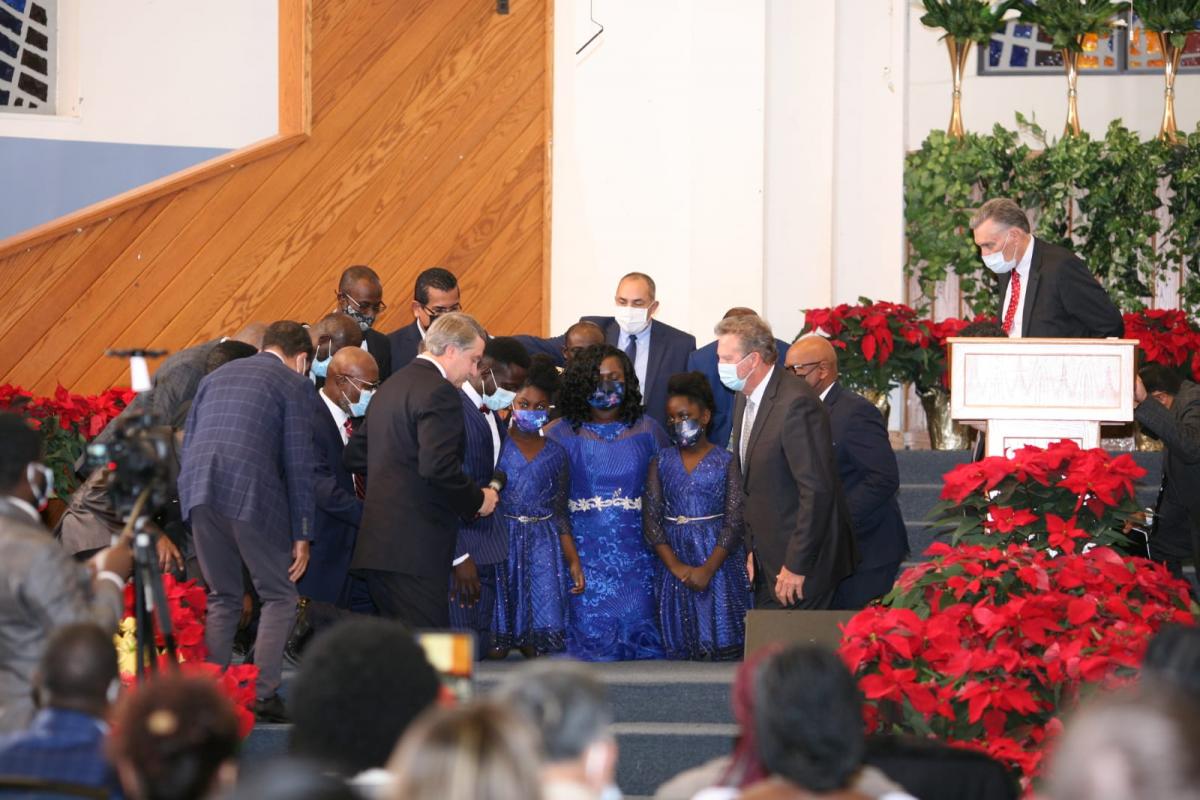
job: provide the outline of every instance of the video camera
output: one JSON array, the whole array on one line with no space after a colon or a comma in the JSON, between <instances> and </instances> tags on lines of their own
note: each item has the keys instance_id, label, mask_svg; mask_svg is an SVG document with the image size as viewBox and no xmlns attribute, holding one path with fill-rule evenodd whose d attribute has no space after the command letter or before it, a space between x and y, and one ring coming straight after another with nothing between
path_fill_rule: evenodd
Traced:
<instances>
[{"instance_id":1,"label":"video camera","mask_svg":"<svg viewBox=\"0 0 1200 800\"><path fill-rule=\"evenodd\" d=\"M131 514L139 497L148 490L147 498L141 510L142 515L151 516L171 503L172 489L178 476L178 460L175 454L174 431L168 426L158 424L152 414L145 413L120 421L115 430L112 441L106 444L91 443L87 448L88 462L90 469L105 468L109 473L107 491L116 513L123 518Z\"/></svg>"}]
</instances>

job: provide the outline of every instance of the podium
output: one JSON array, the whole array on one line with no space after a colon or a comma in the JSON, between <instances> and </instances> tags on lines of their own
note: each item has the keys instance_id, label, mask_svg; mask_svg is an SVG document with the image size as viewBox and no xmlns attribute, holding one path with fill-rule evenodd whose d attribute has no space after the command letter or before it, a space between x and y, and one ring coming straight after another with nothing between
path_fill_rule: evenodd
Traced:
<instances>
[{"instance_id":1,"label":"podium","mask_svg":"<svg viewBox=\"0 0 1200 800\"><path fill-rule=\"evenodd\" d=\"M957 337L948 339L952 420L968 423L986 422L986 456L1007 455L1026 445L1044 446L1061 439L1073 440L1082 448L1100 447L1100 424L1132 422L1137 340L1120 339L976 338Z\"/></svg>"}]
</instances>

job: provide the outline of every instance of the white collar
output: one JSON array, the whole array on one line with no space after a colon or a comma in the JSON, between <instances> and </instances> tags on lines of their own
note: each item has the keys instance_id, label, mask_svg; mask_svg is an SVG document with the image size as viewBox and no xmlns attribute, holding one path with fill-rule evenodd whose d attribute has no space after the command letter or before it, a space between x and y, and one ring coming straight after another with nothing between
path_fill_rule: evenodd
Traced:
<instances>
[{"instance_id":1,"label":"white collar","mask_svg":"<svg viewBox=\"0 0 1200 800\"><path fill-rule=\"evenodd\" d=\"M831 383L827 388L820 393L819 397L822 402L825 400L828 394L833 387L836 382Z\"/></svg>"},{"instance_id":2,"label":"white collar","mask_svg":"<svg viewBox=\"0 0 1200 800\"><path fill-rule=\"evenodd\" d=\"M1023 284L1027 281L1031 267L1033 250L1035 245L1035 239L1031 234L1029 243L1022 257L1015 268L1020 275Z\"/></svg>"},{"instance_id":3,"label":"white collar","mask_svg":"<svg viewBox=\"0 0 1200 800\"><path fill-rule=\"evenodd\" d=\"M483 399L480 393L473 387L469 381L464 381L460 388L477 407L485 405Z\"/></svg>"},{"instance_id":4,"label":"white collar","mask_svg":"<svg viewBox=\"0 0 1200 800\"><path fill-rule=\"evenodd\" d=\"M760 383L748 397L748 401L753 403L756 408L760 405L766 389L767 385L773 377L775 371L778 367L777 363L764 377Z\"/></svg>"},{"instance_id":5,"label":"white collar","mask_svg":"<svg viewBox=\"0 0 1200 800\"><path fill-rule=\"evenodd\" d=\"M26 501L18 497L11 495L7 495L6 499L16 507L24 511L36 522L41 524L42 520L40 515L35 507Z\"/></svg>"},{"instance_id":6,"label":"white collar","mask_svg":"<svg viewBox=\"0 0 1200 800\"><path fill-rule=\"evenodd\" d=\"M422 353L417 356L418 358L426 360L433 364L438 370L442 377L448 380L448 377L445 368L431 355L427 353Z\"/></svg>"},{"instance_id":7,"label":"white collar","mask_svg":"<svg viewBox=\"0 0 1200 800\"><path fill-rule=\"evenodd\" d=\"M323 388L318 393L329 409L339 429L343 428L349 416L344 410L328 397Z\"/></svg>"},{"instance_id":8,"label":"white collar","mask_svg":"<svg viewBox=\"0 0 1200 800\"><path fill-rule=\"evenodd\" d=\"M415 323L422 341L426 338L426 331L420 323L419 319L415 319Z\"/></svg>"}]
</instances>

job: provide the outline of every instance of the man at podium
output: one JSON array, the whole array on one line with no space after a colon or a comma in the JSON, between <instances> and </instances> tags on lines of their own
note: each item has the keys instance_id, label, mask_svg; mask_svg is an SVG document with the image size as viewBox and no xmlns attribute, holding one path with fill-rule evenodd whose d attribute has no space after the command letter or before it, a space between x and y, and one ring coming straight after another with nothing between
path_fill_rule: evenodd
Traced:
<instances>
[{"instance_id":1,"label":"man at podium","mask_svg":"<svg viewBox=\"0 0 1200 800\"><path fill-rule=\"evenodd\" d=\"M970 223L984 264L999 276L1000 320L1008 337L1083 338L1120 337L1123 332L1123 317L1084 262L1064 247L1034 239L1026 212L1010 198L993 198L982 205Z\"/></svg>"}]
</instances>

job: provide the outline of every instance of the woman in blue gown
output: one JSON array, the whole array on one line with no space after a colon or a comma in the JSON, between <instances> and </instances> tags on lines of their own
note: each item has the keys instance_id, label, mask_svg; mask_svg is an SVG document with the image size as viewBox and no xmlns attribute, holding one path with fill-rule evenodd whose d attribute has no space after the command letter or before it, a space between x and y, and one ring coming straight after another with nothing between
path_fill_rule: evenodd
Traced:
<instances>
[{"instance_id":1,"label":"woman in blue gown","mask_svg":"<svg viewBox=\"0 0 1200 800\"><path fill-rule=\"evenodd\" d=\"M670 441L657 421L643 415L637 377L627 356L611 345L592 345L572 360L564 374L558 403L564 417L547 427L547 435L566 449L570 460L570 487L569 505L573 535L586 580L586 591L571 597L571 619L568 627L567 653L590 662L663 658L654 594L655 557L645 541L642 530L642 497L649 460Z\"/></svg>"}]
</instances>

